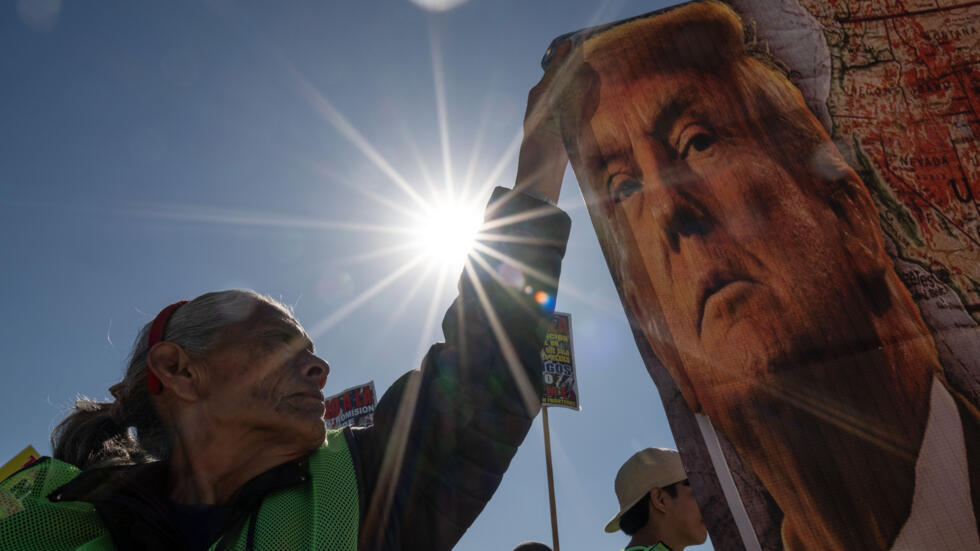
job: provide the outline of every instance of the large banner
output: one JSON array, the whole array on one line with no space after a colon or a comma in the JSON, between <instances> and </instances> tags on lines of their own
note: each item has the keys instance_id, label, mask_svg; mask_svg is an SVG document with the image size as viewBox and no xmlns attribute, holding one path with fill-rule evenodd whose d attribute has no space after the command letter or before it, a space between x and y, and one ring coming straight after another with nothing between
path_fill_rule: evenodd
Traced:
<instances>
[{"instance_id":1,"label":"large banner","mask_svg":"<svg viewBox=\"0 0 980 551\"><path fill-rule=\"evenodd\" d=\"M374 381L369 381L368 383L349 388L325 399L325 424L328 429L335 429L347 426L357 427L373 425L374 414L376 405L376 395Z\"/></svg>"},{"instance_id":2,"label":"large banner","mask_svg":"<svg viewBox=\"0 0 980 551\"><path fill-rule=\"evenodd\" d=\"M696 2L559 37L544 58L545 70L554 72L551 106L639 348L662 399L716 549L979 549L980 475L980 155L980 1L869 2L862 0L732 0L731 4Z\"/></svg>"},{"instance_id":3,"label":"large banner","mask_svg":"<svg viewBox=\"0 0 980 551\"><path fill-rule=\"evenodd\" d=\"M554 312L541 354L543 384L542 407L557 406L578 410L582 409L579 398L572 340L571 315L567 313Z\"/></svg>"}]
</instances>

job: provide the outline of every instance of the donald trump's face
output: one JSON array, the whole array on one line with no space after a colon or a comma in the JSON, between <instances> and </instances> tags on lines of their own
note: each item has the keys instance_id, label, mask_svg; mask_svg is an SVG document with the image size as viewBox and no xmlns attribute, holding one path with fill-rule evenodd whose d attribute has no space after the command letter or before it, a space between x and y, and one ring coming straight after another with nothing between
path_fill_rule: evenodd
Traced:
<instances>
[{"instance_id":1,"label":"donald trump's face","mask_svg":"<svg viewBox=\"0 0 980 551\"><path fill-rule=\"evenodd\" d=\"M583 60L590 78L583 81L591 89L575 114L562 121L567 140L575 143L573 159L603 245L635 323L676 380L691 407L719 417L731 413L728 406L750 398L781 372L832 360L866 348L874 337L868 312L840 306L861 303L861 271L874 270L869 259L884 259L873 205L859 181L797 95L797 108L783 114L760 111L743 81L761 76L783 78L759 66L749 78L737 58L714 66L710 72L698 67L664 69L663 61L651 51L624 55L622 50L589 49L587 43ZM801 117L790 126L807 129L805 139L779 141L764 126L785 121L786 117Z\"/></svg>"}]
</instances>

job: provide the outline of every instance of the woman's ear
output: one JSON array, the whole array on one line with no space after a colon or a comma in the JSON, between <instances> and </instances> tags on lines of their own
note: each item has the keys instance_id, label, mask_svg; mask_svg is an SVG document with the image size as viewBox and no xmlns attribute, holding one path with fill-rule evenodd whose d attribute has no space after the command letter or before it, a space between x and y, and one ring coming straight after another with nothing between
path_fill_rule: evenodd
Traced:
<instances>
[{"instance_id":1,"label":"woman's ear","mask_svg":"<svg viewBox=\"0 0 980 551\"><path fill-rule=\"evenodd\" d=\"M182 347L172 342L162 341L153 346L147 355L147 369L152 371L160 381L164 389L172 392L184 401L197 401L200 397L200 374L198 366L192 362Z\"/></svg>"}]
</instances>

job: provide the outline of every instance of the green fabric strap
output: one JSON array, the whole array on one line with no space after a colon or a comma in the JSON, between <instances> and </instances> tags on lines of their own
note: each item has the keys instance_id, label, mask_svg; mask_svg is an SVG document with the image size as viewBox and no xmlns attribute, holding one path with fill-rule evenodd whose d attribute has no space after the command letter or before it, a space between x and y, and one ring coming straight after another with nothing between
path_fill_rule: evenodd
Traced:
<instances>
[{"instance_id":1,"label":"green fabric strap","mask_svg":"<svg viewBox=\"0 0 980 551\"><path fill-rule=\"evenodd\" d=\"M659 542L655 545L651 546L632 546L625 549L622 551L672 551L668 547L661 542Z\"/></svg>"}]
</instances>

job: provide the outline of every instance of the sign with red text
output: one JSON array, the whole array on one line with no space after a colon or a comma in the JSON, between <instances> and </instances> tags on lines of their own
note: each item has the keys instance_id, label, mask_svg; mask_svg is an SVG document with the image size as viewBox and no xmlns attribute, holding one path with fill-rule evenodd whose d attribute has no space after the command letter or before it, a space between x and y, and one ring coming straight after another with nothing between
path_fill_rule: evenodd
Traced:
<instances>
[{"instance_id":1,"label":"sign with red text","mask_svg":"<svg viewBox=\"0 0 980 551\"><path fill-rule=\"evenodd\" d=\"M349 388L342 392L325 399L325 424L328 429L338 429L346 426L357 427L369 426L373 424L374 413L376 405L376 395L374 381L364 384Z\"/></svg>"},{"instance_id":2,"label":"sign with red text","mask_svg":"<svg viewBox=\"0 0 980 551\"><path fill-rule=\"evenodd\" d=\"M42 456L31 446L29 445L0 468L0 481L4 480L11 475L23 468L38 460Z\"/></svg>"},{"instance_id":3,"label":"sign with red text","mask_svg":"<svg viewBox=\"0 0 980 551\"><path fill-rule=\"evenodd\" d=\"M571 315L567 313L555 312L541 352L542 366L542 374L544 382L542 401L542 406L555 406L581 410L578 395L577 380L574 366L571 325Z\"/></svg>"}]
</instances>

